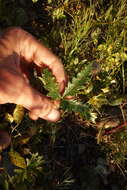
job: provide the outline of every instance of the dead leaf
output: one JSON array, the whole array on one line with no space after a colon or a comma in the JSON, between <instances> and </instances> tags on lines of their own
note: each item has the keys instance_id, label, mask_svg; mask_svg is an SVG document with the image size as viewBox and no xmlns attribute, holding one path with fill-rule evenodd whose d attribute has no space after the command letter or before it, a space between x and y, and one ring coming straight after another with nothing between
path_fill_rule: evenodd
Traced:
<instances>
[{"instance_id":1,"label":"dead leaf","mask_svg":"<svg viewBox=\"0 0 127 190\"><path fill-rule=\"evenodd\" d=\"M18 167L22 168L26 168L27 166L25 160L18 152L14 151L10 151L9 154L10 159L13 164Z\"/></svg>"},{"instance_id":2,"label":"dead leaf","mask_svg":"<svg viewBox=\"0 0 127 190\"><path fill-rule=\"evenodd\" d=\"M13 118L16 123L16 124L20 124L23 119L25 111L24 107L20 105L16 105L16 106L13 112Z\"/></svg>"}]
</instances>

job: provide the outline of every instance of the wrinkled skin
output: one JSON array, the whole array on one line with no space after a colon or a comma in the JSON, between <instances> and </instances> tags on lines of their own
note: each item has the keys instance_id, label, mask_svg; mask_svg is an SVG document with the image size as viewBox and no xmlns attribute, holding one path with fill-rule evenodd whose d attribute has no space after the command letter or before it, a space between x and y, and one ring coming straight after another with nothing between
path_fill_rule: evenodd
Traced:
<instances>
[{"instance_id":1,"label":"wrinkled skin","mask_svg":"<svg viewBox=\"0 0 127 190\"><path fill-rule=\"evenodd\" d=\"M29 112L30 117L35 120L39 118L43 118L43 119L54 122L60 119L60 113L55 103L35 89L30 86L28 74L30 70L29 68L33 63L40 68L44 68L44 65L48 67L52 72L56 79L58 83L61 94L64 90L66 82L66 75L62 64L58 57L53 54L50 50L45 47L30 34L20 28L9 28L1 35L0 40L0 104L11 103L19 104L26 108Z\"/></svg>"}]
</instances>

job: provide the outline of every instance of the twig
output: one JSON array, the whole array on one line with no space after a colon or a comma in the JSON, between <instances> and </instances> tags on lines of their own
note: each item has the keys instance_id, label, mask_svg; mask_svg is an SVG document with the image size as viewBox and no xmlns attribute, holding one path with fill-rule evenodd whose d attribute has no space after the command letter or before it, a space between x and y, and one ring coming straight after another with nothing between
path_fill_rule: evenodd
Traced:
<instances>
[{"instance_id":1,"label":"twig","mask_svg":"<svg viewBox=\"0 0 127 190\"><path fill-rule=\"evenodd\" d=\"M125 105L120 105L120 109L122 114L123 120L123 122L126 122L126 120L123 108L124 106Z\"/></svg>"},{"instance_id":2,"label":"twig","mask_svg":"<svg viewBox=\"0 0 127 190\"><path fill-rule=\"evenodd\" d=\"M112 129L108 131L105 131L105 135L109 135L114 133L118 131L118 130L127 126L127 121L123 123L124 124L119 125Z\"/></svg>"}]
</instances>

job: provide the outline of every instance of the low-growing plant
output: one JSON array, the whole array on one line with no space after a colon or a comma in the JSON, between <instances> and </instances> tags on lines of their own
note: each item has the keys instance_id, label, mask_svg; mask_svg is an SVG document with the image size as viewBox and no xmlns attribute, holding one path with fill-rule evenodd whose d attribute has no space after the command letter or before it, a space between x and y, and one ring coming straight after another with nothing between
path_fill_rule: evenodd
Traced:
<instances>
[{"instance_id":1,"label":"low-growing plant","mask_svg":"<svg viewBox=\"0 0 127 190\"><path fill-rule=\"evenodd\" d=\"M7 172L6 169L5 169L0 177L3 178L1 182L0 183L2 187L3 190L10 190L12 187L14 190L18 189L17 188L22 190L22 189L26 190L26 189L34 187L35 183L36 183L37 179L40 174L43 175L44 161L43 157L38 155L38 153L32 154L31 152L30 158L27 158L26 160L26 164L24 158L16 154L19 154L15 152L12 152L12 163L15 165L17 165L17 169L16 166L13 172L13 176L12 173L10 175L9 173L13 171L11 171Z\"/></svg>"}]
</instances>

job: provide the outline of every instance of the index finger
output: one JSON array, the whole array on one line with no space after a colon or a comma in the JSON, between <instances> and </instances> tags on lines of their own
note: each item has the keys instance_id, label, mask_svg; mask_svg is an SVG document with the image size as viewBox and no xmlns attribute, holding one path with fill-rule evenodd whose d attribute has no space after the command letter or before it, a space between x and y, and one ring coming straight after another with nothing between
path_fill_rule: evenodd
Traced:
<instances>
[{"instance_id":1,"label":"index finger","mask_svg":"<svg viewBox=\"0 0 127 190\"><path fill-rule=\"evenodd\" d=\"M53 74L56 78L57 81L59 85L59 89L61 93L63 92L67 81L66 73L65 72L64 67L60 59L55 55L47 48L37 40L31 35L28 33L22 30L19 32L21 33L20 38L20 53L22 57L24 57L25 60L29 62L33 62L40 67L42 67L45 65L51 70Z\"/></svg>"},{"instance_id":2,"label":"index finger","mask_svg":"<svg viewBox=\"0 0 127 190\"><path fill-rule=\"evenodd\" d=\"M3 38L4 42L4 43L8 44L8 47L17 53L20 57L21 58L30 63L34 62L37 66L42 67L45 65L51 70L57 81L59 85L59 88L60 92L64 91L65 83L66 85L67 80L65 72L64 67L60 59L55 55L47 48L42 44L34 37L29 33L25 31L20 28L16 27L15 27L7 30L2 38Z\"/></svg>"}]
</instances>

